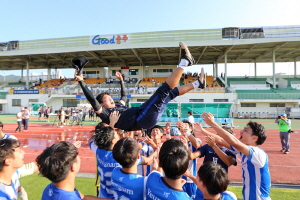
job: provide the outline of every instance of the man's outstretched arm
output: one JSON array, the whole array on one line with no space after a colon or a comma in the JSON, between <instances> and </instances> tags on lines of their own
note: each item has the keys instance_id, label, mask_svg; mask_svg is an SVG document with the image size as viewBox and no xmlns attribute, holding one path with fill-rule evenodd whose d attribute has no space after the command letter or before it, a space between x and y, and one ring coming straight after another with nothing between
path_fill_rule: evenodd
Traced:
<instances>
[{"instance_id":1,"label":"man's outstretched arm","mask_svg":"<svg viewBox=\"0 0 300 200\"><path fill-rule=\"evenodd\" d=\"M88 88L86 84L83 79L83 75L78 75L77 76L75 72L75 77L81 87L83 92L87 99L90 103L93 108L97 114L100 114L102 112L102 108L98 101L95 99L92 93Z\"/></svg>"},{"instance_id":2,"label":"man's outstretched arm","mask_svg":"<svg viewBox=\"0 0 300 200\"><path fill-rule=\"evenodd\" d=\"M250 154L250 152L248 146L240 141L238 141L240 140L225 130L220 126L216 123L214 121L214 116L210 113L203 113L203 120L209 125L217 132L219 136L223 138L227 143L235 148L240 152L247 156L251 155Z\"/></svg>"},{"instance_id":3,"label":"man's outstretched arm","mask_svg":"<svg viewBox=\"0 0 300 200\"><path fill-rule=\"evenodd\" d=\"M120 104L121 102L124 106L127 100L127 96L125 87L123 77L121 73L120 72L116 72L116 76L120 81L121 91L121 95Z\"/></svg>"}]
</instances>

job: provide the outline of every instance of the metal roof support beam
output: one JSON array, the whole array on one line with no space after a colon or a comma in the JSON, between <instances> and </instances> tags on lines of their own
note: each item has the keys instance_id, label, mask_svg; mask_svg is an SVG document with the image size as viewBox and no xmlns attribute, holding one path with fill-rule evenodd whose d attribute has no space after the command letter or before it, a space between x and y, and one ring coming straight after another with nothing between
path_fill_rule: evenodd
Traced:
<instances>
[{"instance_id":1,"label":"metal roof support beam","mask_svg":"<svg viewBox=\"0 0 300 200\"><path fill-rule=\"evenodd\" d=\"M162 63L159 51L158 52L158 48L156 48L156 52L161 65L162 67Z\"/></svg>"},{"instance_id":2,"label":"metal roof support beam","mask_svg":"<svg viewBox=\"0 0 300 200\"><path fill-rule=\"evenodd\" d=\"M144 66L143 60L141 58L138 54L136 50L135 49L131 49L132 51L138 59L139 60L141 65Z\"/></svg>"},{"instance_id":3,"label":"metal roof support beam","mask_svg":"<svg viewBox=\"0 0 300 200\"><path fill-rule=\"evenodd\" d=\"M197 65L199 61L200 60L204 53L207 48L207 46L205 46L202 51L196 63Z\"/></svg>"},{"instance_id":4,"label":"metal roof support beam","mask_svg":"<svg viewBox=\"0 0 300 200\"><path fill-rule=\"evenodd\" d=\"M294 50L289 51L286 53L277 57L276 59L281 59L283 57L293 53L300 50L300 47Z\"/></svg>"},{"instance_id":5,"label":"metal roof support beam","mask_svg":"<svg viewBox=\"0 0 300 200\"><path fill-rule=\"evenodd\" d=\"M124 63L124 65L127 65L126 61L119 56L114 50L109 50L111 53Z\"/></svg>"},{"instance_id":6,"label":"metal roof support beam","mask_svg":"<svg viewBox=\"0 0 300 200\"><path fill-rule=\"evenodd\" d=\"M94 57L102 62L108 66L109 66L109 63L105 60L96 54L96 53L88 51L88 53Z\"/></svg>"},{"instance_id":7,"label":"metal roof support beam","mask_svg":"<svg viewBox=\"0 0 300 200\"><path fill-rule=\"evenodd\" d=\"M286 43L283 43L274 47L271 51L268 51L264 53L264 54L257 57L256 60L258 61L268 55L272 53L272 52L277 50L288 43L289 42L284 42Z\"/></svg>"},{"instance_id":8,"label":"metal roof support beam","mask_svg":"<svg viewBox=\"0 0 300 200\"><path fill-rule=\"evenodd\" d=\"M253 49L258 45L253 45L249 50L245 52L241 55L239 56L234 60L232 61L234 62L238 60L242 57L249 53L249 52Z\"/></svg>"},{"instance_id":9,"label":"metal roof support beam","mask_svg":"<svg viewBox=\"0 0 300 200\"><path fill-rule=\"evenodd\" d=\"M227 57L227 54L234 46L235 45L227 47L223 54L221 55L217 58L217 62L218 62L226 55Z\"/></svg>"},{"instance_id":10,"label":"metal roof support beam","mask_svg":"<svg viewBox=\"0 0 300 200\"><path fill-rule=\"evenodd\" d=\"M34 62L33 62L29 59L25 58L21 58L17 57L19 58L13 57L15 58L29 63L30 64L37 66L40 65L44 67L44 63Z\"/></svg>"}]
</instances>

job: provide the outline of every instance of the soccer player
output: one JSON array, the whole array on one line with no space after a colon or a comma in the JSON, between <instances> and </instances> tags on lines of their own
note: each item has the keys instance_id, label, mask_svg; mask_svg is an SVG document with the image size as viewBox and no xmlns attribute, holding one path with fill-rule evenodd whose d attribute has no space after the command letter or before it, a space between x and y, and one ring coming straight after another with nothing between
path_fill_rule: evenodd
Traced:
<instances>
[{"instance_id":1,"label":"soccer player","mask_svg":"<svg viewBox=\"0 0 300 200\"><path fill-rule=\"evenodd\" d=\"M149 200L158 199L187 200L191 200L187 193L183 191L182 187L183 183L181 177L186 171L188 167L189 163L189 153L185 145L180 141L176 139L171 139L165 142L164 142L159 152L159 167L161 167L165 175L163 176L161 170L151 172L148 177L146 185L146 199Z\"/></svg>"},{"instance_id":2,"label":"soccer player","mask_svg":"<svg viewBox=\"0 0 300 200\"><path fill-rule=\"evenodd\" d=\"M190 152L194 152L198 150L197 149L201 147L202 143L202 142L199 138L195 138L195 136L193 132L193 128L192 123L186 120L183 121L178 123L178 128L181 134L187 139L187 143L188 149ZM195 183L189 178L185 176L181 177L185 180L186 180L186 182L183 186L183 190L193 199L195 198L197 188ZM193 175L196 176L197 170L197 156L189 161L189 165L188 168Z\"/></svg>"},{"instance_id":3,"label":"soccer player","mask_svg":"<svg viewBox=\"0 0 300 200\"><path fill-rule=\"evenodd\" d=\"M43 190L42 200L59 200L63 199L74 200L79 200L83 199L87 200L100 199L95 197L82 195L79 191L75 189L75 178L80 168L80 158L78 155L78 149L71 143L66 141L62 141L52 145L52 146L45 149L36 159L37 164L41 175L47 178L52 182Z\"/></svg>"},{"instance_id":4,"label":"soccer player","mask_svg":"<svg viewBox=\"0 0 300 200\"><path fill-rule=\"evenodd\" d=\"M4 126L2 122L0 122L0 140L3 139L13 139L17 140L18 139L14 136L9 134L5 134L3 131L3 128ZM24 113L24 110L23 111Z\"/></svg>"},{"instance_id":5,"label":"soccer player","mask_svg":"<svg viewBox=\"0 0 300 200\"><path fill-rule=\"evenodd\" d=\"M245 128L241 130L239 139L234 136L223 129L218 124L214 122L214 116L210 113L203 113L203 120L216 131L219 135L211 134L216 140L216 142L221 144L226 147L231 149L235 152L239 152L241 156L242 167L243 175L243 196L245 200L250 200L254 199L261 200L270 200L269 193L270 193L271 181L268 163L268 156L263 149L258 148L259 145L263 144L267 137L264 127L262 125L255 122L249 122ZM195 124L195 130L201 131L199 128L199 124Z\"/></svg>"},{"instance_id":6,"label":"soccer player","mask_svg":"<svg viewBox=\"0 0 300 200\"><path fill-rule=\"evenodd\" d=\"M226 191L227 187L229 183L230 182L226 171L218 164L210 162L205 162L199 169L197 174L198 174L197 178L193 176L188 172L184 174L188 176L188 177L195 181L196 184L200 191L200 195L195 198L195 200L203 200L207 199L214 200L237 200L237 198L235 194L229 191Z\"/></svg>"},{"instance_id":7,"label":"soccer player","mask_svg":"<svg viewBox=\"0 0 300 200\"><path fill-rule=\"evenodd\" d=\"M18 196L23 200L27 199L27 195L23 188L20 186L20 182L19 180L20 176L20 172L17 170L24 165L23 158L24 160L24 151L20 147L20 141L13 139L2 139L0 142L0 199L17 200Z\"/></svg>"},{"instance_id":8,"label":"soccer player","mask_svg":"<svg viewBox=\"0 0 300 200\"><path fill-rule=\"evenodd\" d=\"M228 167L232 165L236 165L236 156L232 151L225 147L220 144L216 144L214 136L208 135L206 139L206 144L204 145L196 151L191 153L190 155L191 159L204 157L203 163L210 162L217 163L223 167L226 171L228 174ZM232 134L232 130L224 127L221 127L225 130ZM200 126L202 132L208 132Z\"/></svg>"},{"instance_id":9,"label":"soccer player","mask_svg":"<svg viewBox=\"0 0 300 200\"><path fill-rule=\"evenodd\" d=\"M114 168L121 165L114 159L112 151L115 145L119 139L118 133L114 131L114 129L108 126L104 125L104 123L99 123L95 129L95 134L90 140L90 149L95 153L97 160L98 170L98 174L100 177L100 183L101 185L98 197L107 198L114 198L112 189L111 188L111 175ZM145 157L141 157L137 164L146 165L152 162Z\"/></svg>"},{"instance_id":10,"label":"soccer player","mask_svg":"<svg viewBox=\"0 0 300 200\"><path fill-rule=\"evenodd\" d=\"M144 188L146 177L137 174L138 161L140 158L139 151L139 147L137 141L130 137L126 137L121 139L114 145L113 152L113 158L123 167L117 167L113 170L111 178L111 183L112 187L110 188L114 191L113 194L115 199L135 199L140 200L144 199Z\"/></svg>"},{"instance_id":11,"label":"soccer player","mask_svg":"<svg viewBox=\"0 0 300 200\"><path fill-rule=\"evenodd\" d=\"M154 157L153 153L158 149L156 148L162 144L162 139L164 132L164 128L158 125L156 125L151 129L150 130L150 137L148 136L145 137L143 142L140 143L142 147L140 149L140 154L143 156L149 157L150 159ZM146 166L146 170L144 173L144 166L140 165L138 167L138 174L145 176L148 176L152 170L152 165L148 165Z\"/></svg>"},{"instance_id":12,"label":"soccer player","mask_svg":"<svg viewBox=\"0 0 300 200\"><path fill-rule=\"evenodd\" d=\"M15 132L18 133L16 132L21 132L22 122L22 115L24 112L24 110L20 111L19 111L16 116L17 120L18 127L16 128Z\"/></svg>"},{"instance_id":13,"label":"soccer player","mask_svg":"<svg viewBox=\"0 0 300 200\"><path fill-rule=\"evenodd\" d=\"M95 111L106 124L109 124L109 117L111 112L115 111L119 111L121 115L118 121L115 125L115 127L126 131L130 131L144 129L151 129L158 121L166 108L167 103L178 96L186 93L195 88L206 88L205 74L203 68L202 69L200 76L196 81L190 84L177 87L185 68L194 64L194 60L186 45L180 42L179 44L181 51L181 60L177 68L159 88L155 92L150 99L149 99L138 108L129 108L125 106L126 98L125 88L122 75L117 72L116 75L121 83L121 98L120 103L116 104L112 98L106 93L99 94L95 99L92 93L88 88L86 84L83 80L82 70L84 65L88 64L88 60L83 56L75 57L72 61L72 65L76 70L75 77L78 81L86 97L91 104Z\"/></svg>"}]
</instances>

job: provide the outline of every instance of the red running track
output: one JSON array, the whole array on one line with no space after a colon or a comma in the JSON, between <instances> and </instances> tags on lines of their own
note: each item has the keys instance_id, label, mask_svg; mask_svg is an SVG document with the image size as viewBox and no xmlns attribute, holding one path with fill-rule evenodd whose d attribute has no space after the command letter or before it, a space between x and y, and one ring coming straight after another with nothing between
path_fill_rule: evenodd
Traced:
<instances>
[{"instance_id":1,"label":"red running track","mask_svg":"<svg viewBox=\"0 0 300 200\"><path fill-rule=\"evenodd\" d=\"M264 149L269 156L269 163L271 175L272 183L296 184L300 184L300 163L297 161L300 157L300 148L298 145L300 141L299 134L295 133L291 135L290 146L291 144L291 150L289 154L284 154L280 152L281 147L279 138L279 134L278 130L267 130L268 137L265 143L260 148ZM77 126L67 126L60 128L52 127L52 125L29 124L29 128L28 132L14 133L17 124L11 123L4 123L4 132L10 134L14 135L21 141L26 145L27 143L27 138L44 134L47 135L60 133L66 130L77 131L81 132L93 131L94 126L85 126L81 128ZM90 151L88 146L84 146L79 149L79 154L82 160L81 164L81 168L80 172L87 173L96 173L96 164L94 154ZM241 182L241 168L239 160L237 166L231 166L229 169L229 176L232 182ZM29 150L28 148L24 148L26 153L25 158L25 163L34 161L37 156L41 153L41 150ZM238 138L240 129L235 129L234 132ZM198 160L198 166L200 166L203 161L203 157ZM204 142L205 137L201 135L196 135ZM208 130L213 132L212 128Z\"/></svg>"}]
</instances>

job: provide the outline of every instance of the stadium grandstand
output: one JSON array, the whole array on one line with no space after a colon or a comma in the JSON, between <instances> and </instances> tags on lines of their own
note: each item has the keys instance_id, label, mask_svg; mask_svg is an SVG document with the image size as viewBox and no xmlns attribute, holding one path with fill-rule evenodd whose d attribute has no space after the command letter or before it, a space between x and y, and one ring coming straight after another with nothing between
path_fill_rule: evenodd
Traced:
<instances>
[{"instance_id":1,"label":"stadium grandstand","mask_svg":"<svg viewBox=\"0 0 300 200\"><path fill-rule=\"evenodd\" d=\"M199 103L203 102L221 105L228 102L231 107L226 107L225 118L237 117L242 118L272 118L293 107L299 107L300 90L300 79L297 74L297 62L300 58L300 26L230 27L214 29L186 30L102 35L23 41L12 41L0 43L0 70L21 70L21 77L0 76L0 114L7 114L19 112L19 106L27 106L33 102L45 103L57 110L62 106L67 107L75 107L79 104L87 104L87 101L77 83L70 74L70 78L58 76L57 69L71 68L70 62L73 57L80 55L86 56L89 61L84 70L85 80L95 96L104 91L113 94L113 98L118 99L119 85L115 73L119 72L123 73L130 103L146 101L151 95L166 79L176 68L181 55L178 49L178 42L182 41L187 44L198 65L209 64L213 70L213 74L207 74L207 89L196 89L182 96L176 98L173 102L182 103ZM234 77L227 73L227 63L254 63L254 76ZM277 62L294 62L294 76L275 73L275 68ZM273 73L268 76L257 76L257 63L273 63ZM182 76L181 85L193 82L198 74L187 73ZM45 69L49 72L41 76L29 76L29 69ZM226 70L220 75L218 64L224 64ZM177 108L185 116L188 109ZM300 117L300 113L290 113L294 117ZM54 76L50 74L51 70L55 70Z\"/></svg>"}]
</instances>

